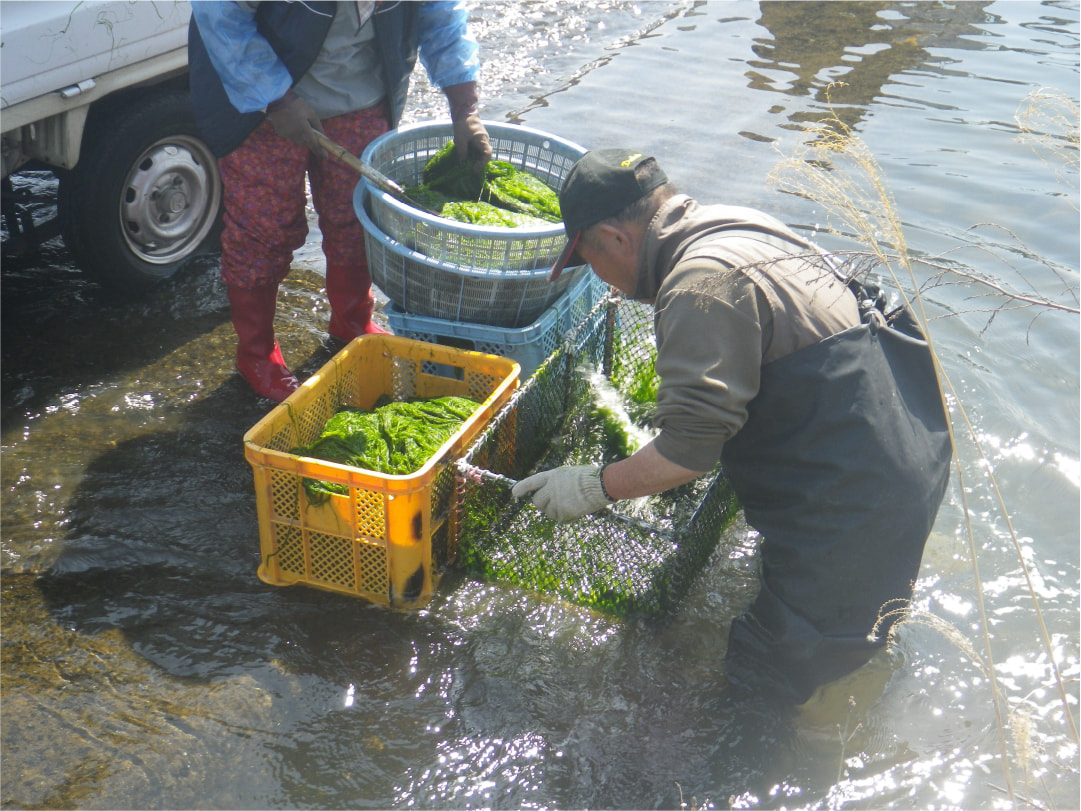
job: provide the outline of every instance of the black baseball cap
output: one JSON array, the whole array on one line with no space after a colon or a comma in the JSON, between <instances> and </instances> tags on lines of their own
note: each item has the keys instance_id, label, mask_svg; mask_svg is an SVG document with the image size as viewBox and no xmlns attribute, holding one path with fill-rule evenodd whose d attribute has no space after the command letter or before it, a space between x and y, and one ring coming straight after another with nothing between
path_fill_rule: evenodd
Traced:
<instances>
[{"instance_id":1,"label":"black baseball cap","mask_svg":"<svg viewBox=\"0 0 1081 811\"><path fill-rule=\"evenodd\" d=\"M656 188L669 181L654 158L633 150L620 148L589 151L573 165L560 191L559 200L567 238L567 243L550 271L549 281L556 281L566 267L583 263L575 253L582 231L602 220L615 215Z\"/></svg>"}]
</instances>

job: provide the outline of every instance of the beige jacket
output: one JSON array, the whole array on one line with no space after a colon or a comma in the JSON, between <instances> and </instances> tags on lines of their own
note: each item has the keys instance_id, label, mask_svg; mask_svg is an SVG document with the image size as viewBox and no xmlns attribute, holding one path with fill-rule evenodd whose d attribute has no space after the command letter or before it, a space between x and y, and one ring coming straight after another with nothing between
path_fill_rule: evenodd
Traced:
<instances>
[{"instance_id":1,"label":"beige jacket","mask_svg":"<svg viewBox=\"0 0 1081 811\"><path fill-rule=\"evenodd\" d=\"M860 323L856 299L828 265L822 252L774 218L756 210L733 206L702 206L683 194L666 201L649 226L640 260L635 298L654 301L658 354L657 371L661 378L655 424L659 432L654 447L668 460L692 470L709 471L719 461L724 442L740 430L747 418L747 404L757 395L761 366Z\"/></svg>"}]
</instances>

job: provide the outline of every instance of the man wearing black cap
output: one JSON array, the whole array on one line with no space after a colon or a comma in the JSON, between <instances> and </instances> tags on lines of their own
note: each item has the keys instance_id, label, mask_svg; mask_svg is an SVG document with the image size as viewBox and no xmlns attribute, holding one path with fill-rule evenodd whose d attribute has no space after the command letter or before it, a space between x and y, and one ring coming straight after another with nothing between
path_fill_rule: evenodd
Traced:
<instances>
[{"instance_id":1,"label":"man wearing black cap","mask_svg":"<svg viewBox=\"0 0 1081 811\"><path fill-rule=\"evenodd\" d=\"M928 347L907 308L885 315L863 286L840 278L828 256L769 215L742 206L703 206L676 191L654 159L630 150L598 150L585 154L570 171L559 196L569 243L550 273L553 281L567 265L588 263L600 278L629 297L654 304L660 385L655 419L656 437L633 456L601 468L588 465L556 467L523 480L513 489L555 520L572 520L620 500L659 493L708 473L720 460L750 524L761 533L762 588L750 610L732 624L727 659L730 680L748 668L798 703L808 699L815 688L861 666L882 644L899 606L910 599L925 545L947 485L951 446L937 378Z\"/></svg>"}]
</instances>

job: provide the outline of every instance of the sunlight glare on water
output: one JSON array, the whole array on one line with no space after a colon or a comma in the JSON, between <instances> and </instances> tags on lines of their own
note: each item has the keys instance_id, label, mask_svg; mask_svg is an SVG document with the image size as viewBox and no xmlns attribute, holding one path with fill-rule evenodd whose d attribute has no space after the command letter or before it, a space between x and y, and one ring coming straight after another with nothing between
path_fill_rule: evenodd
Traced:
<instances>
[{"instance_id":1,"label":"sunlight glare on water","mask_svg":"<svg viewBox=\"0 0 1081 811\"><path fill-rule=\"evenodd\" d=\"M831 247L851 248L855 237L823 202L774 187L769 172L808 138L805 126L834 113L869 147L892 194L950 392L960 461L925 553L912 613L882 653L793 713L735 699L723 680L728 627L757 590L757 533L740 520L728 528L676 615L661 621L616 618L537 593L448 571L426 609L399 613L305 587L275 588L262 584L255 499L241 438L267 411L233 371L235 343L215 257L206 258L137 302L120 301L85 277L55 240L36 262L5 262L3 297L3 487L2 797L4 807L218 808L950 808L1075 807L1079 790L1077 745L1067 716L1078 708L1079 487L1077 142L1045 122L1026 132L1015 118L1036 121L1032 93L1052 88L1077 105L1079 19L1077 3L540 2L469 4L483 55L480 113L490 120L519 122L592 148L631 145L657 156L672 181L699 200L761 207ZM300 253L279 295L278 332L286 357L303 378L330 358L321 253L313 239ZM418 70L406 123L446 117L446 101ZM1063 310L1001 301L979 279L1061 303ZM56 182L33 173L19 184L55 199ZM1045 648L1034 597L1051 643Z\"/></svg>"}]
</instances>

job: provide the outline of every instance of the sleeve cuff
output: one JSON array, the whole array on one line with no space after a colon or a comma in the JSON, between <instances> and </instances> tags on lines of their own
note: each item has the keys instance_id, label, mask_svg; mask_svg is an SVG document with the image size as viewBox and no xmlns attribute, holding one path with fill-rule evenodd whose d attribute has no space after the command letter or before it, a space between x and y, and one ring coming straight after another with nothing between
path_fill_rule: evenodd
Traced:
<instances>
[{"instance_id":1,"label":"sleeve cuff","mask_svg":"<svg viewBox=\"0 0 1081 811\"><path fill-rule=\"evenodd\" d=\"M723 447L723 442L715 446L711 443L705 443L700 440L693 443L683 443L671 436L670 432L662 430L653 440L654 449L668 461L694 471L708 471L713 469L719 461Z\"/></svg>"},{"instance_id":2,"label":"sleeve cuff","mask_svg":"<svg viewBox=\"0 0 1081 811\"><path fill-rule=\"evenodd\" d=\"M601 468L595 468L592 474L584 477L584 479L581 483L582 494L585 502L591 506L591 511L602 508L614 502L610 499L604 490L600 479L601 473Z\"/></svg>"},{"instance_id":3,"label":"sleeve cuff","mask_svg":"<svg viewBox=\"0 0 1081 811\"><path fill-rule=\"evenodd\" d=\"M616 502L616 499L612 498L608 492L604 484L603 475L608 465L605 465L600 468L597 475L597 479L602 496L611 504Z\"/></svg>"}]
</instances>

